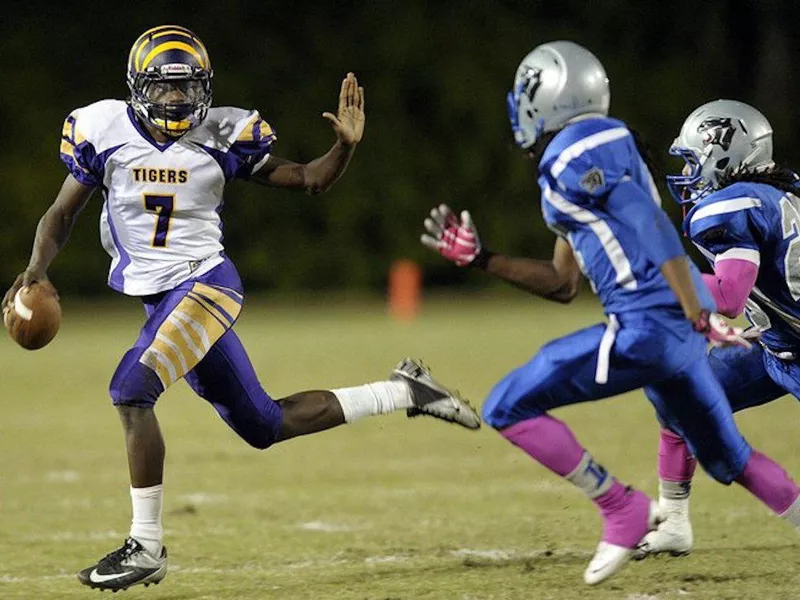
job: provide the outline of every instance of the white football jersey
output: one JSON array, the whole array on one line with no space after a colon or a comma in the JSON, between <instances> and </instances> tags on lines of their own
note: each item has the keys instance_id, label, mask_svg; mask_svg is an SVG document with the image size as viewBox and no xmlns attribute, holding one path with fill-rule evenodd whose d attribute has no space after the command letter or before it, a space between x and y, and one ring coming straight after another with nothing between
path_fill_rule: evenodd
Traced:
<instances>
[{"instance_id":1,"label":"white football jersey","mask_svg":"<svg viewBox=\"0 0 800 600\"><path fill-rule=\"evenodd\" d=\"M83 184L101 188L105 200L100 221L102 245L112 258L108 282L113 289L134 296L144 296L172 289L189 278L203 274L223 261L221 215L224 185L235 178L247 178L267 161L276 137L272 129L257 112L230 107L211 108L205 120L197 127L178 139L164 144L158 144L141 125L126 101L104 100L73 111L66 119L62 135L60 155L74 177Z\"/></svg>"}]
</instances>

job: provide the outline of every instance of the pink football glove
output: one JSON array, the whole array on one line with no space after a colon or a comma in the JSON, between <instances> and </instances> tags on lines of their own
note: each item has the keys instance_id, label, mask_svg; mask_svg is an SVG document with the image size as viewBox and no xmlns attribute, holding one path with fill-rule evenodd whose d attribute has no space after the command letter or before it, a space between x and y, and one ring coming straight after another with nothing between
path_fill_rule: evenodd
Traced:
<instances>
[{"instance_id":1,"label":"pink football glove","mask_svg":"<svg viewBox=\"0 0 800 600\"><path fill-rule=\"evenodd\" d=\"M428 233L421 236L421 242L426 246L436 251L445 258L460 266L468 266L481 251L481 243L475 226L468 211L462 211L460 223L447 204L443 204L431 210L430 217L425 219L424 226Z\"/></svg>"},{"instance_id":2,"label":"pink football glove","mask_svg":"<svg viewBox=\"0 0 800 600\"><path fill-rule=\"evenodd\" d=\"M752 345L748 338L742 335L742 330L730 325L720 316L707 310L703 310L698 318L693 323L694 330L704 334L710 343L714 346L740 346L749 349Z\"/></svg>"}]
</instances>

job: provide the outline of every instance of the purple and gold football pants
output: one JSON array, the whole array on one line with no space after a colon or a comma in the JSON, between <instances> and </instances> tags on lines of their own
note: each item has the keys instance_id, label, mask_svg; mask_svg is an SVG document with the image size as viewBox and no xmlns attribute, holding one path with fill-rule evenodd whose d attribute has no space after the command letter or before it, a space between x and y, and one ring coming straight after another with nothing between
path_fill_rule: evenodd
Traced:
<instances>
[{"instance_id":1,"label":"purple and gold football pants","mask_svg":"<svg viewBox=\"0 0 800 600\"><path fill-rule=\"evenodd\" d=\"M264 449L275 442L282 419L282 409L265 391L259 381L244 347L232 328L241 311L244 297L242 283L234 264L228 258L206 274L186 281L172 290L143 298L147 319L134 346L123 357L111 381L110 392L114 404L153 408L160 394L182 377L197 394L212 404L224 421L251 446Z\"/></svg>"}]
</instances>

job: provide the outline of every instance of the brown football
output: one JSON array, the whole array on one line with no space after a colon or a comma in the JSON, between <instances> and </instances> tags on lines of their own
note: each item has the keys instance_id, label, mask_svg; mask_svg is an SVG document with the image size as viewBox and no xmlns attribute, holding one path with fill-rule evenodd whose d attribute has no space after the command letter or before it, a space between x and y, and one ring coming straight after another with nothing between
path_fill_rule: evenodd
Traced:
<instances>
[{"instance_id":1,"label":"brown football","mask_svg":"<svg viewBox=\"0 0 800 600\"><path fill-rule=\"evenodd\" d=\"M22 347L29 350L40 349L49 343L57 334L61 320L61 311L57 292L50 282L36 282L30 286L19 290L11 304L11 308L4 313L4 323L11 337Z\"/></svg>"}]
</instances>

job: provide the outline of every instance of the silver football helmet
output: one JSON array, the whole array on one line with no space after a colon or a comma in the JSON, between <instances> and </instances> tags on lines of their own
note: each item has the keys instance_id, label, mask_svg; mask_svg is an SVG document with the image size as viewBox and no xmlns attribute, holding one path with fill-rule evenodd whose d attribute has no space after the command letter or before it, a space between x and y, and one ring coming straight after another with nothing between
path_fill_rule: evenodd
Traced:
<instances>
[{"instance_id":1,"label":"silver football helmet","mask_svg":"<svg viewBox=\"0 0 800 600\"><path fill-rule=\"evenodd\" d=\"M681 204L697 201L720 187L722 179L737 172L767 170L775 165L772 159L772 127L764 115L752 106L734 100L717 100L705 104L693 111L685 121L678 136L670 148L669 153L681 157L686 162L682 174L666 176L667 182L671 195Z\"/></svg>"},{"instance_id":2,"label":"silver football helmet","mask_svg":"<svg viewBox=\"0 0 800 600\"><path fill-rule=\"evenodd\" d=\"M507 105L516 143L523 149L530 148L542 133L559 130L575 117L592 113L604 116L608 114L610 99L609 81L601 62L587 49L571 41L555 41L538 46L524 58L517 69L513 89L507 96Z\"/></svg>"}]
</instances>

